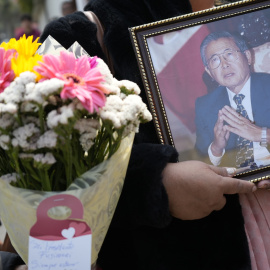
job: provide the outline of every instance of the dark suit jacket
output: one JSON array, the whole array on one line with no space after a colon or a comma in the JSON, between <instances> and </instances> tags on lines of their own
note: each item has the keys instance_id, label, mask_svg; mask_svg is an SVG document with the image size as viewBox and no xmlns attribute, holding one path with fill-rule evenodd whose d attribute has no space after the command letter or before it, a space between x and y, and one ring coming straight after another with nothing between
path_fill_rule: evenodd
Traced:
<instances>
[{"instance_id":1,"label":"dark suit jacket","mask_svg":"<svg viewBox=\"0 0 270 270\"><path fill-rule=\"evenodd\" d=\"M196 125L196 148L202 156L208 156L208 147L214 139L214 128L218 115L218 111L226 105L230 105L228 94L225 86L220 86L211 93L201 97L196 100L196 117L195 121ZM251 103L254 120L256 125L260 127L270 127L270 75L262 73L251 73ZM235 166L235 157L236 153L235 151L237 135L232 133L231 133L225 150L226 152L222 159L222 166Z\"/></svg>"}]
</instances>

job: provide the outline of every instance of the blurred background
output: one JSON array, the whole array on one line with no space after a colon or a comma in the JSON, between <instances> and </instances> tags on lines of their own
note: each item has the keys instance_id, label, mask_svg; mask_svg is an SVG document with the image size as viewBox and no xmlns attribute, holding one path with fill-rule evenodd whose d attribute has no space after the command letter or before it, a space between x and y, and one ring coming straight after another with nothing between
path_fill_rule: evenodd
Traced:
<instances>
[{"instance_id":1,"label":"blurred background","mask_svg":"<svg viewBox=\"0 0 270 270\"><path fill-rule=\"evenodd\" d=\"M0 42L7 41L12 37L18 38L24 34L25 32L27 36L33 34L34 38L40 35L44 28L46 24L53 20L65 15L71 13L75 11L82 11L84 6L89 0L0 0ZM233 0L215 0L215 4L218 5L227 4L225 3L233 2Z\"/></svg>"},{"instance_id":2,"label":"blurred background","mask_svg":"<svg viewBox=\"0 0 270 270\"><path fill-rule=\"evenodd\" d=\"M0 42L7 41L11 38L20 36L23 32L30 34L34 31L36 35L40 34L44 28L47 23L53 20L65 15L73 12L77 10L81 11L87 2L87 0L0 0Z\"/></svg>"}]
</instances>

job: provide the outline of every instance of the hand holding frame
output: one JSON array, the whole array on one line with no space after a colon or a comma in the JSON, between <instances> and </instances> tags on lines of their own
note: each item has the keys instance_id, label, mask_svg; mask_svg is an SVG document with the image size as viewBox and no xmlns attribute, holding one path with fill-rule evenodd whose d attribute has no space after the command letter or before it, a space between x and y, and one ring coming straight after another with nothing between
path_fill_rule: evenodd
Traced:
<instances>
[{"instance_id":1,"label":"hand holding frame","mask_svg":"<svg viewBox=\"0 0 270 270\"><path fill-rule=\"evenodd\" d=\"M190 220L199 219L205 217L215 210L220 210L225 206L226 202L225 194L246 193L256 191L256 186L252 183L247 181L229 177L228 170L223 167L217 167L198 161L185 161L187 162L171 163L167 164L163 172L163 183L167 192L169 200L170 213L177 218L184 220Z\"/></svg>"}]
</instances>

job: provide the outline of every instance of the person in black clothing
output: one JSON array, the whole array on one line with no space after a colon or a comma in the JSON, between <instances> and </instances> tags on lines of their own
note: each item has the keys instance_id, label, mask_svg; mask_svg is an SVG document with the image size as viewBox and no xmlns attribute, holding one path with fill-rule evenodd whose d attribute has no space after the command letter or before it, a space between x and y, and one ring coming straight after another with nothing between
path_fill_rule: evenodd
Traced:
<instances>
[{"instance_id":1,"label":"person in black clothing","mask_svg":"<svg viewBox=\"0 0 270 270\"><path fill-rule=\"evenodd\" d=\"M140 126L140 132L136 135L124 185L115 214L99 255L98 264L104 270L116 269L121 270L170 270L174 269L193 270L218 270L227 269L234 270L251 270L248 246L244 228L243 219L237 195L223 195L244 192L253 192L256 188L254 184L228 177L230 172L225 168L217 168L197 161L177 162L178 153L172 146L160 145L152 122ZM113 64L114 75L118 80L125 79L136 82L142 90L141 96L146 104L147 101L128 30L130 27L192 12L191 3L187 0L92 0L85 6L85 11L92 11L99 19L104 29L104 43L108 51ZM48 24L40 38L41 43L50 35L67 49L76 41L92 56L96 55L109 63L96 37L97 28L95 24L91 22L83 12L76 12ZM192 0L194 10L199 8L195 6L200 1Z\"/></svg>"},{"instance_id":2,"label":"person in black clothing","mask_svg":"<svg viewBox=\"0 0 270 270\"><path fill-rule=\"evenodd\" d=\"M27 268L24 264L23 260L16 254L13 253L0 251L0 270L26 270Z\"/></svg>"}]
</instances>

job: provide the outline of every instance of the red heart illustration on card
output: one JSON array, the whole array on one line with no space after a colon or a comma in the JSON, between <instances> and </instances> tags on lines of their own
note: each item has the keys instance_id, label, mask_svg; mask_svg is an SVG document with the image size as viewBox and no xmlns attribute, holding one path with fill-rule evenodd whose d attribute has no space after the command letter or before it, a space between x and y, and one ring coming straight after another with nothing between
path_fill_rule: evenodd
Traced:
<instances>
[{"instance_id":1,"label":"red heart illustration on card","mask_svg":"<svg viewBox=\"0 0 270 270\"><path fill-rule=\"evenodd\" d=\"M74 228L75 230L75 236L79 236L83 234L85 232L86 228L87 228L85 223L83 223L71 222L69 225L70 228Z\"/></svg>"}]
</instances>

